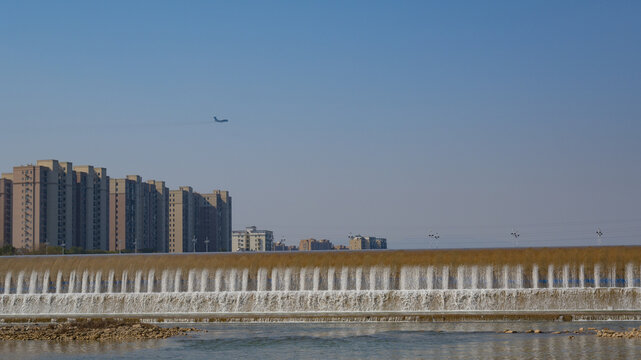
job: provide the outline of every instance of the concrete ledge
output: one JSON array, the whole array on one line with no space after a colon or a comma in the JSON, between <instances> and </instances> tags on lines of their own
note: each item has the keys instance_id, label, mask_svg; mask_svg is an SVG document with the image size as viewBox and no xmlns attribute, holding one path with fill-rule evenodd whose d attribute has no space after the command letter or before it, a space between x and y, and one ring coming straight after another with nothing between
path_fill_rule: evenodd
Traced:
<instances>
[{"instance_id":1,"label":"concrete ledge","mask_svg":"<svg viewBox=\"0 0 641 360\"><path fill-rule=\"evenodd\" d=\"M6 323L29 322L37 323L66 321L70 319L104 318L125 319L139 319L150 322L202 322L206 323L211 322L381 322L446 322L469 321L603 321L607 320L628 321L641 321L641 310L600 310L596 311L574 310L562 311L503 311L499 312L489 311L466 312L462 311L432 312L337 312L315 313L177 313L157 314L147 313L133 314L129 313L117 314L52 314L42 315L6 314L0 315L0 321Z\"/></svg>"}]
</instances>

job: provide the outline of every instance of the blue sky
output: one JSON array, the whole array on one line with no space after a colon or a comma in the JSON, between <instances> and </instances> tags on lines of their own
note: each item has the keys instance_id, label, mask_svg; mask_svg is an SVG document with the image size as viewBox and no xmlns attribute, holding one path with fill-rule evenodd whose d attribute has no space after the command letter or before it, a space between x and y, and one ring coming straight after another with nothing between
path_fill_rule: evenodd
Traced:
<instances>
[{"instance_id":1,"label":"blue sky","mask_svg":"<svg viewBox=\"0 0 641 360\"><path fill-rule=\"evenodd\" d=\"M419 248L428 246L425 236L429 230L441 233L439 247L513 246L508 234L514 227L521 232L520 246L579 245L595 243L594 231L601 226L606 244L638 244L641 237L641 3L632 1L604 2L591 1L403 2L181 2L177 1L43 2L3 1L0 8L0 169L6 173L15 165L47 158L106 167L113 178L131 174L166 181L171 188L189 184L202 193L217 188L230 190L234 200L234 228L252 225L273 230L292 244L305 237L325 238L345 244L348 232L387 236L392 248ZM214 126L205 123L213 114L230 119L230 123Z\"/></svg>"}]
</instances>

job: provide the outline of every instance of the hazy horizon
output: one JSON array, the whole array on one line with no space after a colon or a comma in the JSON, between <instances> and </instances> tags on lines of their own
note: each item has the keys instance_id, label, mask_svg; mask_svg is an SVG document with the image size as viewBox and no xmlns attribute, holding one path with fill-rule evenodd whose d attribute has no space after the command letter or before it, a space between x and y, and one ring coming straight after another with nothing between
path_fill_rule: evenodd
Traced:
<instances>
[{"instance_id":1,"label":"hazy horizon","mask_svg":"<svg viewBox=\"0 0 641 360\"><path fill-rule=\"evenodd\" d=\"M519 246L575 246L596 244L596 228L604 230L603 244L640 244L641 232L641 29L638 24L641 2L504 2L464 4L417 2L230 3L192 2L124 2L90 3L78 1L63 6L48 2L2 2L0 15L0 172L12 172L12 167L45 158L107 168L109 176L118 178L133 174L166 182L170 189L189 184L196 191L229 190L233 200L233 229L252 225L274 231L276 239L286 238L289 245L313 236L346 245L348 233L387 237L389 248L426 248L428 231L440 233L439 248L513 246L509 233L514 229L520 232ZM213 115L231 120L221 124L209 123Z\"/></svg>"}]
</instances>

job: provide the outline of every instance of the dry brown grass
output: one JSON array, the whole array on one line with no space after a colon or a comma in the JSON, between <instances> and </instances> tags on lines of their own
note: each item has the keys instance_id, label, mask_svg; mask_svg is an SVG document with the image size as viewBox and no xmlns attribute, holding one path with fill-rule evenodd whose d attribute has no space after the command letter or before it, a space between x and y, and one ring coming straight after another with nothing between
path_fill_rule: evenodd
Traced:
<instances>
[{"instance_id":1,"label":"dry brown grass","mask_svg":"<svg viewBox=\"0 0 641 360\"><path fill-rule=\"evenodd\" d=\"M4 281L4 275L10 270L15 278L18 272L25 271L26 275L33 270L41 273L49 269L51 280L55 279L56 274L59 270L66 274L72 271L103 271L103 281L107 272L113 270L118 278L126 269L132 277L136 270L146 271L154 269L158 275L163 269L182 269L184 275L191 269L246 268L253 272L260 268L270 269L276 267L389 266L396 268L406 265L437 265L492 265L496 268L503 265L521 265L525 271L529 271L533 264L538 264L542 276L550 263L556 266L568 265L573 266L583 265L587 274L592 271L594 264L610 267L615 266L618 273L623 273L626 263L638 264L641 259L641 246L616 246L610 247L527 248L517 249L467 249L445 250L329 251L260 253L162 254L75 256L42 256L38 257L18 256L0 258L0 281Z\"/></svg>"}]
</instances>

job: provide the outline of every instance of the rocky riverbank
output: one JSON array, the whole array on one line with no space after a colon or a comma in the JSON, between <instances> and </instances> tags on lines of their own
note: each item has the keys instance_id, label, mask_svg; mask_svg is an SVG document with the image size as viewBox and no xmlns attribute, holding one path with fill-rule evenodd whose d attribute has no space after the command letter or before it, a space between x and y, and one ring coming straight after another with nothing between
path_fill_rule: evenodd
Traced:
<instances>
[{"instance_id":1,"label":"rocky riverbank","mask_svg":"<svg viewBox=\"0 0 641 360\"><path fill-rule=\"evenodd\" d=\"M641 327L637 328L629 328L628 330L620 331L616 331L611 329L605 328L601 329L591 328L583 329L585 328L580 328L577 330L572 331L568 330L560 331L552 331L547 333L556 335L561 334L591 334L595 335L599 337L620 338L626 338L630 339L635 338L641 338ZM542 334L546 332L536 329L530 329L521 333ZM519 331L507 329L501 332L503 333L508 334L515 334L519 333ZM574 335L570 335L570 338L574 338Z\"/></svg>"},{"instance_id":2,"label":"rocky riverbank","mask_svg":"<svg viewBox=\"0 0 641 360\"><path fill-rule=\"evenodd\" d=\"M194 328L162 327L156 325L137 322L105 319L89 319L55 324L39 325L13 325L0 327L0 340L38 340L63 342L68 341L124 341L154 339L164 339L169 337L185 335L191 332L200 330Z\"/></svg>"}]
</instances>

